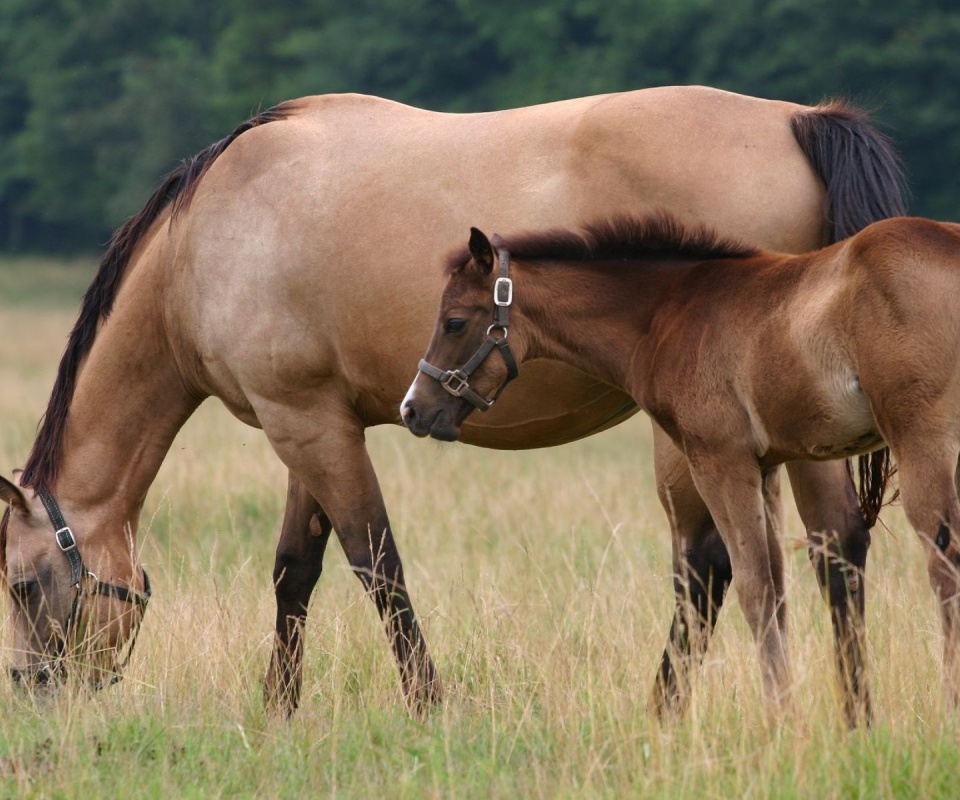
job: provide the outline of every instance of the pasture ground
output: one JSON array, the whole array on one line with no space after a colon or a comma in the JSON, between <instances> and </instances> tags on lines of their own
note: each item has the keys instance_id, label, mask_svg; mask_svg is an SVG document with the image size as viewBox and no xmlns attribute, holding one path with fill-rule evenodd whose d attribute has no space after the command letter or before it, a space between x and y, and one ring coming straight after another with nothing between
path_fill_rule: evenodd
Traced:
<instances>
[{"instance_id":1,"label":"pasture ground","mask_svg":"<svg viewBox=\"0 0 960 800\"><path fill-rule=\"evenodd\" d=\"M603 435L550 451L503 453L418 441L399 429L373 429L368 439L399 540L412 593L445 685L446 702L422 725L405 714L392 659L373 608L333 540L310 614L303 707L290 722L265 716L259 696L273 625L272 564L285 487L285 472L259 432L245 427L209 400L179 435L148 497L139 540L156 589L126 680L101 693L68 694L34 703L0 679L0 796L157 798L272 797L597 797L706 798L957 797L960 762L957 721L944 713L940 698L939 625L919 546L898 509L887 509L874 538L868 574L869 636L876 725L850 733L841 723L835 692L829 621L800 541L804 533L792 509L786 527L795 711L772 723L763 709L757 655L732 597L696 686L690 717L662 728L645 711L672 609L669 543L653 484L649 426L641 416ZM21 260L0 263L0 465L5 475L24 461L52 385L56 365L92 266ZM7 661L10 636L3 614L0 660Z\"/></svg>"}]
</instances>

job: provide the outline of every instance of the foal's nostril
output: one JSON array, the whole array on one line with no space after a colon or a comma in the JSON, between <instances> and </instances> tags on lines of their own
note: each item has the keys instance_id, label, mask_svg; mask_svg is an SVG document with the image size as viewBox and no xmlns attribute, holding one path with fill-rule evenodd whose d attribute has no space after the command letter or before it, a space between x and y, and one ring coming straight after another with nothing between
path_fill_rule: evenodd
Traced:
<instances>
[{"instance_id":1,"label":"foal's nostril","mask_svg":"<svg viewBox=\"0 0 960 800\"><path fill-rule=\"evenodd\" d=\"M413 404L408 401L404 403L401 409L401 416L405 425L408 427L412 427L416 424L418 416L417 412Z\"/></svg>"}]
</instances>

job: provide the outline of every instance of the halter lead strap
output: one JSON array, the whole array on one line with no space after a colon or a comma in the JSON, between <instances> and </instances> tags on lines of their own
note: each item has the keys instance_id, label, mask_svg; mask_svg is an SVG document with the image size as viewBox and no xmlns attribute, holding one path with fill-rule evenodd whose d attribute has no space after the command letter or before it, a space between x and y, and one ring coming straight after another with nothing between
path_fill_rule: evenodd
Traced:
<instances>
[{"instance_id":1,"label":"halter lead strap","mask_svg":"<svg viewBox=\"0 0 960 800\"><path fill-rule=\"evenodd\" d=\"M494 310L493 322L487 331L487 336L478 349L461 368L445 371L421 359L418 365L419 371L437 380L448 393L464 399L480 411L485 411L492 407L505 388L519 373L519 369L508 343L509 311L513 301L513 283L509 276L510 255L508 251L502 249L498 251L499 275L494 284L493 291ZM484 398L471 387L469 381L473 374L495 349L499 352L507 368L507 377L490 399ZM493 332L499 330L501 335L495 336Z\"/></svg>"}]
</instances>

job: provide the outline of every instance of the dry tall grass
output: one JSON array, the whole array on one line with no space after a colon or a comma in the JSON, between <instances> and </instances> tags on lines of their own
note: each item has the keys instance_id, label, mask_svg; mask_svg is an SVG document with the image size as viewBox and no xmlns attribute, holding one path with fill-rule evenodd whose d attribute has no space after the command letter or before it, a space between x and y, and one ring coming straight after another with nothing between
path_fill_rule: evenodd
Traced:
<instances>
[{"instance_id":1,"label":"dry tall grass","mask_svg":"<svg viewBox=\"0 0 960 800\"><path fill-rule=\"evenodd\" d=\"M829 623L803 549L792 549L788 562L796 709L772 725L764 711L754 648L732 597L699 678L689 719L660 728L645 711L672 609L669 544L653 485L648 424L641 417L593 439L545 452L503 453L421 442L397 429L370 431L369 441L398 537L413 595L444 681L448 700L423 726L404 714L393 663L374 611L333 541L311 611L303 708L290 723L264 716L258 694L269 651L273 612L270 578L286 475L259 432L242 426L210 400L181 432L152 490L141 521L140 540L156 589L128 675L121 684L97 695L67 694L36 704L0 681L0 794L67 797L111 794L120 797L301 796L304 792L347 797L728 797L955 796L960 755L955 726L940 707L939 625L917 542L897 510L887 512L875 536L868 576L870 655L876 710L875 728L850 734L843 728L835 697ZM6 474L26 458L75 309L18 297L15 308L0 290L0 464ZM785 532L788 549L804 535L792 511Z\"/></svg>"}]
</instances>

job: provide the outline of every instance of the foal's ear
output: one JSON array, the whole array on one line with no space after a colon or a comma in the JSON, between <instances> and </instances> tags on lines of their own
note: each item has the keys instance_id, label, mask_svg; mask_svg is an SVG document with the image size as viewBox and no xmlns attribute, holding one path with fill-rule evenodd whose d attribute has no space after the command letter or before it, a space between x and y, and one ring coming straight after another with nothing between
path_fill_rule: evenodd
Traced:
<instances>
[{"instance_id":1,"label":"foal's ear","mask_svg":"<svg viewBox=\"0 0 960 800\"><path fill-rule=\"evenodd\" d=\"M21 490L17 486L1 476L0 477L0 500L10 505L14 511L24 512L28 510L28 504L26 499Z\"/></svg>"},{"instance_id":2,"label":"foal's ear","mask_svg":"<svg viewBox=\"0 0 960 800\"><path fill-rule=\"evenodd\" d=\"M488 274L492 272L494 261L494 252L490 241L485 234L476 228L471 228L471 234L469 244L469 248L472 258L483 274Z\"/></svg>"}]
</instances>

